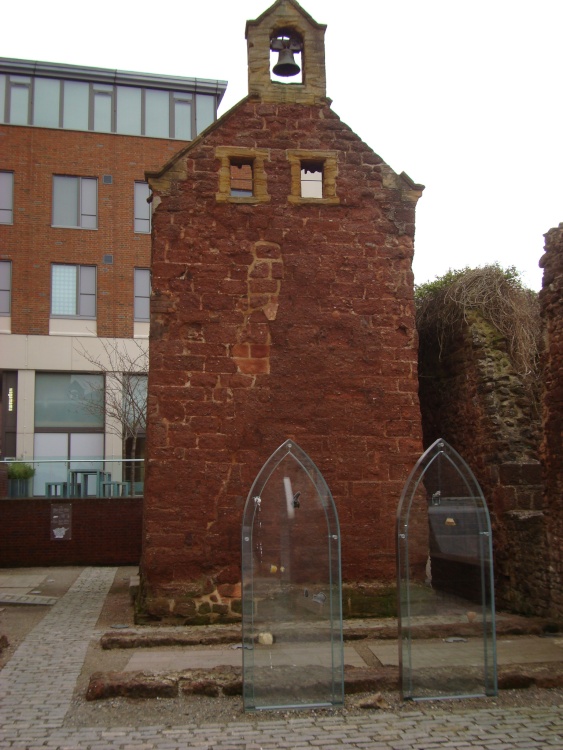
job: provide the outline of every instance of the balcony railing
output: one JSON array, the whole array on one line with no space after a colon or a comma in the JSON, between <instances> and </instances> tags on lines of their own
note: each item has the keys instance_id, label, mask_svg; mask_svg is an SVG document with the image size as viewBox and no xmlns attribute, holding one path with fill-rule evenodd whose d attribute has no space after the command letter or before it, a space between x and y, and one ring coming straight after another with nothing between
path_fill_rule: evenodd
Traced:
<instances>
[{"instance_id":1,"label":"balcony railing","mask_svg":"<svg viewBox=\"0 0 563 750\"><path fill-rule=\"evenodd\" d=\"M22 498L43 497L50 499L84 498L93 497L121 497L142 496L144 487L144 459L100 458L58 459L5 459L0 462L0 477L6 476L6 482L0 482L0 497L18 497Z\"/></svg>"}]
</instances>

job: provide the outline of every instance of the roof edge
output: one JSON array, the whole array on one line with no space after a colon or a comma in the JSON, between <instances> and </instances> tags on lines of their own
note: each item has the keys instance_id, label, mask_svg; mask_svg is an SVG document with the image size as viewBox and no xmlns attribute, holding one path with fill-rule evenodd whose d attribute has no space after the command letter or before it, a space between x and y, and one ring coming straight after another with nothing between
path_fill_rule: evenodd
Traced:
<instances>
[{"instance_id":1,"label":"roof edge","mask_svg":"<svg viewBox=\"0 0 563 750\"><path fill-rule=\"evenodd\" d=\"M23 75L55 78L129 86L137 86L161 89L185 91L218 95L220 101L225 92L228 82L223 80L185 77L150 73L146 73L75 65L18 59L0 57L0 72Z\"/></svg>"}]
</instances>

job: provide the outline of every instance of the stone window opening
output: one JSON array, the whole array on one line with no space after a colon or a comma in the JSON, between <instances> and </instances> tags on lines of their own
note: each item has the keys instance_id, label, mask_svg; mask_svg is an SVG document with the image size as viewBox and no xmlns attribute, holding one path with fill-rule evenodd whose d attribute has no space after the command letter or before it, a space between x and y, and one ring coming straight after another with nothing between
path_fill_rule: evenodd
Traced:
<instances>
[{"instance_id":1,"label":"stone window opening","mask_svg":"<svg viewBox=\"0 0 563 750\"><path fill-rule=\"evenodd\" d=\"M251 197L254 195L253 160L235 159L230 159L230 195L234 197Z\"/></svg>"},{"instance_id":2,"label":"stone window opening","mask_svg":"<svg viewBox=\"0 0 563 750\"><path fill-rule=\"evenodd\" d=\"M292 29L280 29L273 34L270 40L270 71L271 81L284 84L303 84L303 42L301 36Z\"/></svg>"},{"instance_id":3,"label":"stone window opening","mask_svg":"<svg viewBox=\"0 0 563 750\"><path fill-rule=\"evenodd\" d=\"M324 198L323 187L323 183L324 161L318 161L302 160L301 163L301 197L306 198Z\"/></svg>"},{"instance_id":4,"label":"stone window opening","mask_svg":"<svg viewBox=\"0 0 563 750\"><path fill-rule=\"evenodd\" d=\"M234 146L218 146L215 150L215 156L219 161L217 201L222 203L245 204L256 204L270 202L271 198L267 191L267 178L265 168L265 162L270 159L269 149L257 149Z\"/></svg>"},{"instance_id":5,"label":"stone window opening","mask_svg":"<svg viewBox=\"0 0 563 750\"><path fill-rule=\"evenodd\" d=\"M336 193L338 168L337 151L297 150L291 149L286 152L291 171L291 191L288 199L290 203L299 204L312 203L316 204L337 205L340 201Z\"/></svg>"}]
</instances>

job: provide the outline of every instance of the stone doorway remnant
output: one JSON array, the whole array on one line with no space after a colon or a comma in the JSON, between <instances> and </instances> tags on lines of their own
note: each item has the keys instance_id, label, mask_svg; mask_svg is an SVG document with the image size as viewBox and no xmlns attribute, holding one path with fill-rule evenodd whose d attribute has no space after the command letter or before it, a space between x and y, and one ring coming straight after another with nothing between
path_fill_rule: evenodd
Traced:
<instances>
[{"instance_id":1,"label":"stone doorway remnant","mask_svg":"<svg viewBox=\"0 0 563 750\"><path fill-rule=\"evenodd\" d=\"M261 469L250 490L244 511L242 533L243 678L244 710L327 707L343 704L343 665L340 542L340 533L337 512L331 493L321 473L304 451L291 440L287 440L272 455Z\"/></svg>"},{"instance_id":2,"label":"stone doorway remnant","mask_svg":"<svg viewBox=\"0 0 563 750\"><path fill-rule=\"evenodd\" d=\"M403 489L397 512L397 583L399 595L399 654L403 698L417 700L496 695L497 689L494 590L491 522L485 498L471 470L459 454L444 439L437 439L418 460ZM445 623L456 626L456 636L443 639L432 637L433 627Z\"/></svg>"}]
</instances>

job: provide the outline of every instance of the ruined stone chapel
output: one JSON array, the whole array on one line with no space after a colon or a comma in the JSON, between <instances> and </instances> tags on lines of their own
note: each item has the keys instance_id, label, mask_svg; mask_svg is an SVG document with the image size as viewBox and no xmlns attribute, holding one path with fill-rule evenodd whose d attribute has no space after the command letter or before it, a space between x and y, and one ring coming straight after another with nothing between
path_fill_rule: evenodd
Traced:
<instances>
[{"instance_id":1,"label":"ruined stone chapel","mask_svg":"<svg viewBox=\"0 0 563 750\"><path fill-rule=\"evenodd\" d=\"M227 621L240 613L240 526L246 495L265 460L288 438L295 440L320 468L334 496L341 525L345 615L359 611L370 586L392 584L395 577L395 512L403 484L422 450L412 269L416 203L423 189L405 174L397 174L338 117L325 93L324 25L317 23L293 0L278 0L247 28L249 94L160 169L148 175L154 198L148 436L142 562L142 608L149 617L186 622ZM300 74L284 82L270 72L272 52L282 77L300 68Z\"/></svg>"}]
</instances>

